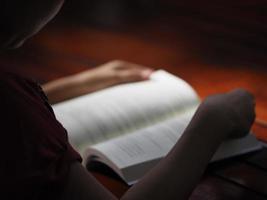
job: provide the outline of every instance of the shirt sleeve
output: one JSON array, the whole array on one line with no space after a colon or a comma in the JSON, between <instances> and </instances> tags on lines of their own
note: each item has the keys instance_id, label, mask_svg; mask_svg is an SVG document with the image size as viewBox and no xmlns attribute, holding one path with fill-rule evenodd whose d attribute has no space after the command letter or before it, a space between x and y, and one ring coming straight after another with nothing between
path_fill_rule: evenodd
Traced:
<instances>
[{"instance_id":1,"label":"shirt sleeve","mask_svg":"<svg viewBox=\"0 0 267 200\"><path fill-rule=\"evenodd\" d=\"M46 102L40 88L33 82L15 77L0 79L0 119L2 126L0 144L1 169L0 174L1 179L0 186L0 190L10 196L10 200L15 195L19 195L21 199L42 199L56 197L64 187L69 170L70 165L74 162L81 162L81 157L72 147L69 143L66 130L62 126L56 119L51 107Z\"/></svg>"}]
</instances>

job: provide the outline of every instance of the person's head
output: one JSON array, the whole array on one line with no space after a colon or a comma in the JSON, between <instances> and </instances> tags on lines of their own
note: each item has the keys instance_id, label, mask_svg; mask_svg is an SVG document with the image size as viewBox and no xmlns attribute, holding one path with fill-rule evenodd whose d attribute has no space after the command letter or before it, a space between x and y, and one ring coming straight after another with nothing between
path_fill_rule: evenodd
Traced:
<instances>
[{"instance_id":1,"label":"person's head","mask_svg":"<svg viewBox=\"0 0 267 200\"><path fill-rule=\"evenodd\" d=\"M58 12L62 6L65 0L0 0L0 49L15 48L21 46L28 38L32 36L44 27Z\"/></svg>"}]
</instances>

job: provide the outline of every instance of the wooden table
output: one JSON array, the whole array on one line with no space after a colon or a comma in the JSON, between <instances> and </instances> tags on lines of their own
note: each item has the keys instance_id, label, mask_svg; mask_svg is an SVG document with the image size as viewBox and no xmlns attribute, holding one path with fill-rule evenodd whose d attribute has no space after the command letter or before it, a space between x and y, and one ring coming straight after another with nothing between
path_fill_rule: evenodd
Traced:
<instances>
[{"instance_id":1,"label":"wooden table","mask_svg":"<svg viewBox=\"0 0 267 200\"><path fill-rule=\"evenodd\" d=\"M262 35L266 30L262 20L252 20L250 13L241 13L229 15L223 15L218 11L203 9L192 8L187 11L181 8L175 9L166 7L159 16L137 23L123 24L115 28L111 27L93 26L75 23L66 23L65 17L61 17L48 26L45 30L20 49L2 54L0 61L2 67L10 68L14 71L33 77L42 83L60 77L84 70L114 59L121 59L157 68L162 68L188 81L196 90L202 99L213 93L224 92L237 87L242 87L248 89L255 95L257 103L256 111L258 120L267 121L267 71L266 67L267 57L265 57L267 40ZM196 199L229 200L233 199L258 200L267 199L267 148L261 151L215 164L209 167L202 179L194 191L190 199ZM119 198L128 188L125 184L99 172L93 172L96 178L112 191ZM267 127L263 124L255 123L253 129L258 138L267 142ZM222 12L228 11L225 7Z\"/></svg>"}]
</instances>

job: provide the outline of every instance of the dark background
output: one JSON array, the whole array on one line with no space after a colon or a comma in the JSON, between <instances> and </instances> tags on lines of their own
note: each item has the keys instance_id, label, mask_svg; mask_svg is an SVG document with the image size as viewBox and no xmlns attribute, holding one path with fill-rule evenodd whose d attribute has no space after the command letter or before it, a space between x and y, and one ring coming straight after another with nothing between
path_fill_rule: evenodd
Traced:
<instances>
[{"instance_id":1,"label":"dark background","mask_svg":"<svg viewBox=\"0 0 267 200\"><path fill-rule=\"evenodd\" d=\"M223 62L265 65L262 61L265 57L267 46L267 41L266 37L267 29L267 0L237 0L233 1L229 0L204 0L200 1L194 0L137 0L133 1L117 0L112 1L106 0L95 0L91 1L81 0L76 1L68 1L65 7L63 14L76 22L117 29L127 29L127 27L135 24L137 29L142 25L146 26L147 24L151 25L153 23L158 24L158 28L157 32L171 32L184 35L196 46L194 50L206 59L218 62Z\"/></svg>"}]
</instances>

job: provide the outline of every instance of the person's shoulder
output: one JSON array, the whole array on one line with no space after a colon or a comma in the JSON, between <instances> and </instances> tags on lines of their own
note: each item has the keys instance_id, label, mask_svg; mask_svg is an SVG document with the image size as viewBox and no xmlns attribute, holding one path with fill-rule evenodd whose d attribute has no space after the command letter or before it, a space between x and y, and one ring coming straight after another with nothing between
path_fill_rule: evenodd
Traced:
<instances>
[{"instance_id":1,"label":"person's shoulder","mask_svg":"<svg viewBox=\"0 0 267 200\"><path fill-rule=\"evenodd\" d=\"M21 75L19 74L4 71L0 71L0 92L1 96L7 96L10 100L12 97L16 99L12 99L14 100L18 100L27 98L29 99L33 99L43 101L47 101L46 95L45 95L37 81Z\"/></svg>"},{"instance_id":2,"label":"person's shoulder","mask_svg":"<svg viewBox=\"0 0 267 200\"><path fill-rule=\"evenodd\" d=\"M3 91L7 91L5 90L6 88L11 89L18 89L18 86L22 86L27 82L27 78L24 77L18 74L10 72L4 71L0 71L0 86L2 90Z\"/></svg>"},{"instance_id":3,"label":"person's shoulder","mask_svg":"<svg viewBox=\"0 0 267 200\"><path fill-rule=\"evenodd\" d=\"M13 94L16 88L16 85L18 85L16 79L18 79L17 75L14 74L9 72L1 71L0 74L0 88L1 100L5 99L6 95Z\"/></svg>"},{"instance_id":4,"label":"person's shoulder","mask_svg":"<svg viewBox=\"0 0 267 200\"><path fill-rule=\"evenodd\" d=\"M25 88L26 82L26 80L20 76L16 74L8 72L0 72L0 91L2 103L5 99L7 103L8 102L9 102L18 98L20 98L19 97Z\"/></svg>"},{"instance_id":5,"label":"person's shoulder","mask_svg":"<svg viewBox=\"0 0 267 200\"><path fill-rule=\"evenodd\" d=\"M18 121L18 116L20 116L16 113L18 112L18 108L17 93L15 85L15 79L16 75L6 72L0 72L0 120L2 125L2 129L3 129L9 133L18 133L18 128L17 124L19 120ZM10 139L11 135L12 134L6 134L1 136L6 140ZM1 141L1 146L5 146L4 145Z\"/></svg>"}]
</instances>

